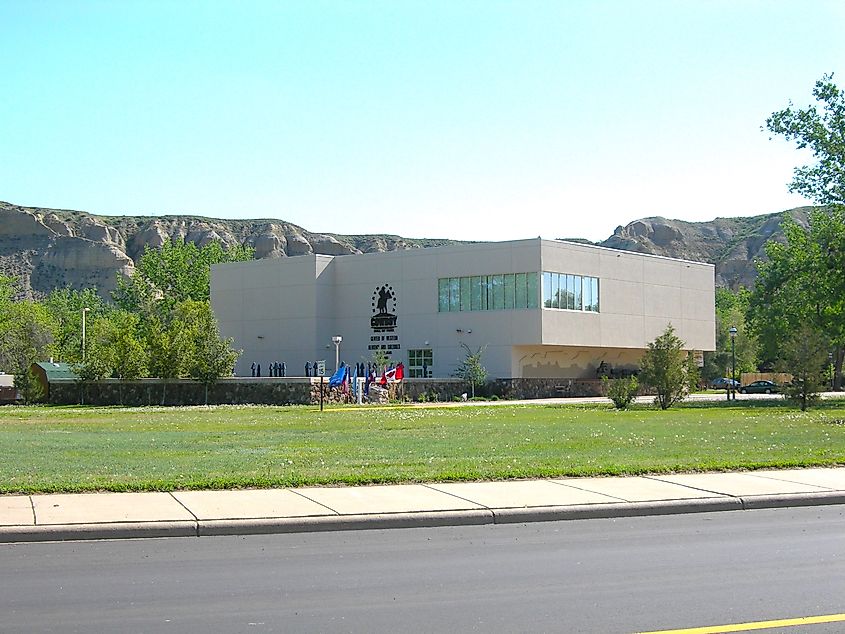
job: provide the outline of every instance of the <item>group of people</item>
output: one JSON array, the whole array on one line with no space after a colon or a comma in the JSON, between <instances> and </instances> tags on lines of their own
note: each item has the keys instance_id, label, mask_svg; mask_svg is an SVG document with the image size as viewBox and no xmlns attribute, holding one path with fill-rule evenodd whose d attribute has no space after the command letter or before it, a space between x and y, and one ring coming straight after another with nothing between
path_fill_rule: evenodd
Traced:
<instances>
[{"instance_id":1,"label":"group of people","mask_svg":"<svg viewBox=\"0 0 845 634\"><path fill-rule=\"evenodd\" d=\"M267 376L274 377L286 377L286 364L283 362L272 362L268 364L268 372ZM251 367L251 375L254 377L261 377L261 363L252 362Z\"/></svg>"}]
</instances>

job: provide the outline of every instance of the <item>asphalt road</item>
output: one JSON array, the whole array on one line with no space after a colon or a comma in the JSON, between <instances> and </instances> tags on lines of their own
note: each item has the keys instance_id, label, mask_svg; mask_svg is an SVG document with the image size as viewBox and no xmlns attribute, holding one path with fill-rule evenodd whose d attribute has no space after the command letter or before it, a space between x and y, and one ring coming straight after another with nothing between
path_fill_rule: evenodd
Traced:
<instances>
[{"instance_id":1,"label":"asphalt road","mask_svg":"<svg viewBox=\"0 0 845 634\"><path fill-rule=\"evenodd\" d=\"M0 545L0 631L79 632L466 632L578 632L625 633L845 613L845 506L510 525L259 536ZM814 634L845 631L845 620L835 623L769 630Z\"/></svg>"}]
</instances>

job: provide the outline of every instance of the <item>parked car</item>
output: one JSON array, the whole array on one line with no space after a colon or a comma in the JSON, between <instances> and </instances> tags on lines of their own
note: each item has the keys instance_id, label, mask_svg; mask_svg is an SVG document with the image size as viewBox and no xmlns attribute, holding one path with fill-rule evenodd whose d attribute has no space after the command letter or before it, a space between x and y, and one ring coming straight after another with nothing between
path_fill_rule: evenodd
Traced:
<instances>
[{"instance_id":1,"label":"parked car","mask_svg":"<svg viewBox=\"0 0 845 634\"><path fill-rule=\"evenodd\" d=\"M730 387L739 388L740 384L739 381L730 378L724 377L714 379L710 384L710 387L714 389L727 389Z\"/></svg>"},{"instance_id":2,"label":"parked car","mask_svg":"<svg viewBox=\"0 0 845 634\"><path fill-rule=\"evenodd\" d=\"M771 381L767 380L758 380L739 388L739 392L743 394L753 394L757 393L770 394L779 392L779 386Z\"/></svg>"}]
</instances>

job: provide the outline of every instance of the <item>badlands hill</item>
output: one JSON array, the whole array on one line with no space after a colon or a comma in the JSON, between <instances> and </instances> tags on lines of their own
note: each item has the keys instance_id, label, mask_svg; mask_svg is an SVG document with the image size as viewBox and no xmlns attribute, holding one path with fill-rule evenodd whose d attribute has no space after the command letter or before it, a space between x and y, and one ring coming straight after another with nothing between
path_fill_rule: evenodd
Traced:
<instances>
[{"instance_id":1,"label":"badlands hill","mask_svg":"<svg viewBox=\"0 0 845 634\"><path fill-rule=\"evenodd\" d=\"M281 220L227 220L181 215L152 217L102 216L79 211L26 207L0 201L0 273L18 277L24 297L40 297L57 287L97 287L105 297L115 288L117 275L130 275L145 247L159 247L165 240L182 238L202 246L216 240L227 246L240 244L254 247L257 258L275 258L314 253L337 255L421 248L451 244L457 241L432 239L408 239L392 235L357 235L317 234ZM607 247L708 262L716 265L717 285L732 287L751 286L756 275L754 260L764 256L764 245L769 240L782 238L781 223L787 215L806 225L808 208L799 208L780 213L740 218L720 218L707 222L687 222L656 217L637 220L617 228L612 236L599 244Z\"/></svg>"},{"instance_id":2,"label":"badlands hill","mask_svg":"<svg viewBox=\"0 0 845 634\"><path fill-rule=\"evenodd\" d=\"M68 286L75 288L97 287L105 297L115 288L117 274L130 276L145 247L159 247L167 239L184 239L202 246L212 241L219 241L228 246L240 244L253 247L257 258L274 258L314 253L338 255L420 248L450 244L455 241L430 239L414 240L391 235L358 235L348 236L312 233L300 227L281 220L225 220L191 216L134 217L126 216L101 216L79 211L26 207L0 201L0 273L18 277L25 297L43 296L54 288Z\"/></svg>"}]
</instances>

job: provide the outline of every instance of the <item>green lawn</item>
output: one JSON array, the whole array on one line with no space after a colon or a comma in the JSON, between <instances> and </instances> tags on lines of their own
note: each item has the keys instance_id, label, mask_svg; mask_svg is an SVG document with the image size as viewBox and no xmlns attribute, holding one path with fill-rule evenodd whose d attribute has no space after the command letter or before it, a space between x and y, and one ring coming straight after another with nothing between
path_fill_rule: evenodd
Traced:
<instances>
[{"instance_id":1,"label":"green lawn","mask_svg":"<svg viewBox=\"0 0 845 634\"><path fill-rule=\"evenodd\" d=\"M0 407L0 493L111 490L159 490L453 480L491 479L845 464L845 400L827 402L806 414L785 406L781 401L733 404L725 402L690 404L664 411L642 406L621 413L604 406L480 406L457 408L414 408L410 407L316 410L312 407L222 407L162 408Z\"/></svg>"}]
</instances>

